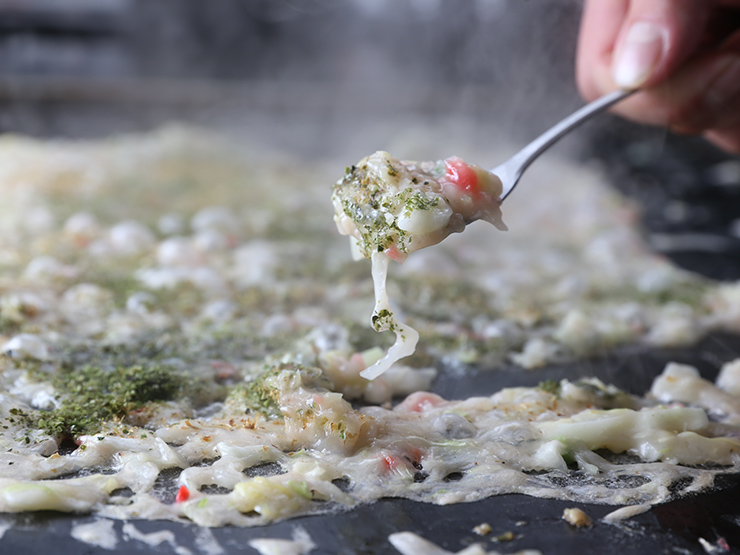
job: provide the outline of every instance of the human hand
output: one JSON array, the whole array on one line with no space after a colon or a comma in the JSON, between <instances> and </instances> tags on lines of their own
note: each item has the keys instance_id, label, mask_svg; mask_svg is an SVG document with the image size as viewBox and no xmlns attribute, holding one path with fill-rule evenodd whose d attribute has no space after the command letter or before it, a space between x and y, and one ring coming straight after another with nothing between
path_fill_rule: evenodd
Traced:
<instances>
[{"instance_id":1,"label":"human hand","mask_svg":"<svg viewBox=\"0 0 740 555\"><path fill-rule=\"evenodd\" d=\"M639 122L664 126L683 134L701 134L727 151L740 153L740 0L585 0L577 57L577 80L580 92L589 101L618 88L638 88L642 91L616 106L614 112Z\"/></svg>"}]
</instances>

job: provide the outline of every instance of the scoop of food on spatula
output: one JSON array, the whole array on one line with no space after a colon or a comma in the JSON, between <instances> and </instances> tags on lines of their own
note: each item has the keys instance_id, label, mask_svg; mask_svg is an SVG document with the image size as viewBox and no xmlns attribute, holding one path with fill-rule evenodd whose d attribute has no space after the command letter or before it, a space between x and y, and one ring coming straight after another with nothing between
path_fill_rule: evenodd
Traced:
<instances>
[{"instance_id":1,"label":"scoop of food on spatula","mask_svg":"<svg viewBox=\"0 0 740 555\"><path fill-rule=\"evenodd\" d=\"M633 90L620 90L604 96L583 107L558 123L502 164L489 171L455 156L441 160L420 162L402 161L383 151L378 151L346 169L345 174L333 187L332 199L337 227L340 233L350 237L353 255L357 260L363 257L371 259L375 293L375 306L372 316L373 327L378 331L394 331L397 340L385 356L361 372L362 377L373 379L385 372L393 363L413 353L419 336L416 330L398 320L391 309L386 289L387 270L391 259L402 263L411 252L439 243L452 233L463 231L467 225L477 220L488 221L501 230L506 230L501 211L501 204L515 187L524 171L535 159L560 138L589 118L632 94Z\"/></svg>"}]
</instances>

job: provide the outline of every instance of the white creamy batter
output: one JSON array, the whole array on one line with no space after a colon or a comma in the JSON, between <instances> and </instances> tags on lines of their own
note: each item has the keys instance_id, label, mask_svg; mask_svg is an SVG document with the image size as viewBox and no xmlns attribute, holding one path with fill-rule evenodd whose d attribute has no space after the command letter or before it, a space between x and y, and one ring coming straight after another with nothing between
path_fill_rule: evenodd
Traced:
<instances>
[{"instance_id":1,"label":"white creamy batter","mask_svg":"<svg viewBox=\"0 0 740 555\"><path fill-rule=\"evenodd\" d=\"M717 473L738 471L740 363L728 361L716 384L705 381L690 367L669 365L643 396L631 396L592 379L505 390L466 399L444 399L427 391L441 360L463 374L468 363L490 368L512 358L525 366L573 360L623 344L686 345L712 330L740 331L740 285L717 283L682 272L648 253L635 230L632 210L599 186L596 174L544 160L531 170L527 203L507 200L507 219L539 223L496 235L494 249L490 227L474 224L436 247L415 252L387 285L383 278L387 259L379 262L376 292L365 267L350 261L330 222L324 169L234 152L235 147L194 132L172 128L153 134L94 143L46 142L6 137L0 140L0 408L0 512L50 510L93 514L114 519L186 519L204 526L254 526L295 516L343 510L387 496L441 504L464 502L509 492L584 502L645 506L710 487ZM382 362L384 373L371 381L363 377L385 355L364 321L375 292L382 303L375 312L387 310L385 286L421 339L414 353L399 363ZM449 223L461 210L432 187L440 213L389 212L400 230L396 258L460 229ZM414 341L409 326L389 323L409 348ZM392 164L401 177L422 170ZM414 243L415 229L430 241Z\"/></svg>"}]
</instances>

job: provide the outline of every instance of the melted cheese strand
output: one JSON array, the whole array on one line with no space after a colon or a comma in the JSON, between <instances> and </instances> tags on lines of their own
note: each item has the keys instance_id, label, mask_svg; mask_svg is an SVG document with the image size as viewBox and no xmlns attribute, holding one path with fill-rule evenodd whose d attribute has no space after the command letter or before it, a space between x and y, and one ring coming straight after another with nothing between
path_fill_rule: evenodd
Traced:
<instances>
[{"instance_id":1,"label":"melted cheese strand","mask_svg":"<svg viewBox=\"0 0 740 555\"><path fill-rule=\"evenodd\" d=\"M372 256L372 277L374 285L375 301L375 308L373 314L373 325L377 331L392 330L396 335L396 340L385 356L361 372L360 375L368 380L372 380L384 373L397 361L414 353L420 335L416 330L400 322L391 311L386 286L388 269L390 258L382 252L374 252Z\"/></svg>"}]
</instances>

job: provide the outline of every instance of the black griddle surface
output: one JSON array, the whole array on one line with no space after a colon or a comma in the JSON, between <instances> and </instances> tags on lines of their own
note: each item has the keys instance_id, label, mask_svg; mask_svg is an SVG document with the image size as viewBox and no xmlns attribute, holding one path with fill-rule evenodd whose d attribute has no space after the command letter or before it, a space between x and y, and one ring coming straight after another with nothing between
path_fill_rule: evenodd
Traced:
<instances>
[{"instance_id":1,"label":"black griddle surface","mask_svg":"<svg viewBox=\"0 0 740 555\"><path fill-rule=\"evenodd\" d=\"M247 544L252 538L290 538L298 526L306 530L316 545L315 554L398 554L388 541L389 534L401 531L413 531L454 553L472 543L483 542L488 550L511 553L524 549L538 549L545 555L580 552L621 555L627 553L643 554L706 553L701 540L718 548L713 553L740 553L740 476L724 476L713 490L653 507L650 511L616 525L599 522L602 517L618 507L533 498L522 495L503 495L476 502L444 506L429 505L400 499L387 499L340 513L299 518L263 527L251 528L226 527L210 530L224 553L258 553ZM519 385L532 386L543 380L594 376L631 392L644 394L655 376L671 361L695 365L707 379L714 379L722 363L740 356L740 337L715 333L691 348L657 350L635 347L577 362L530 372L514 367L488 371L472 368L464 374L444 368L433 390L450 399L492 394L502 388ZM131 521L141 533L172 530L177 544L165 542L155 547L141 541L124 539L121 522L114 522L119 544L112 550L83 544L70 536L72 525L95 521L92 517L43 513L1 516L0 525L11 525L0 541L0 553L24 554L52 552L60 554L120 554L145 552L216 555L202 540L202 530L187 522ZM563 509L580 506L595 522L590 528L576 529L562 520ZM474 535L473 527L484 522L491 524L492 532L487 538ZM509 532L515 536L511 541L496 541L492 539Z\"/></svg>"},{"instance_id":2,"label":"black griddle surface","mask_svg":"<svg viewBox=\"0 0 740 555\"><path fill-rule=\"evenodd\" d=\"M544 554L598 553L603 555L644 554L705 553L699 542L699 536L716 546L720 535L733 547L716 553L739 553L740 537L736 520L740 511L734 501L740 491L740 485L736 481L729 488L656 507L644 514L615 525L603 523L598 520L615 508L538 499L520 495L506 495L472 503L449 506L423 505L405 500L389 499L342 514L296 519L257 529L221 528L211 531L224 553L258 553L246 543L253 538L290 538L297 526L303 527L318 547L310 553L353 555L398 553L387 541L388 534L400 531L413 531L455 553L474 542L483 542L488 550L511 553L524 549L538 549ZM13 517L14 528L3 535L0 552L17 554L46 553L69 554L138 553L183 554L167 542L153 547L141 541L120 541L122 523L114 523L120 542L113 551L84 545L69 536L71 523L91 522L91 518L70 518L47 514L36 517ZM198 528L192 525L166 522L139 521L133 523L141 533L173 530L179 549L186 548L192 553L213 553L198 547ZM590 528L575 529L561 519L564 508L579 506L595 520ZM482 521L490 524L493 532L487 537L476 536L471 529ZM492 539L511 531L515 539L507 542Z\"/></svg>"}]
</instances>

